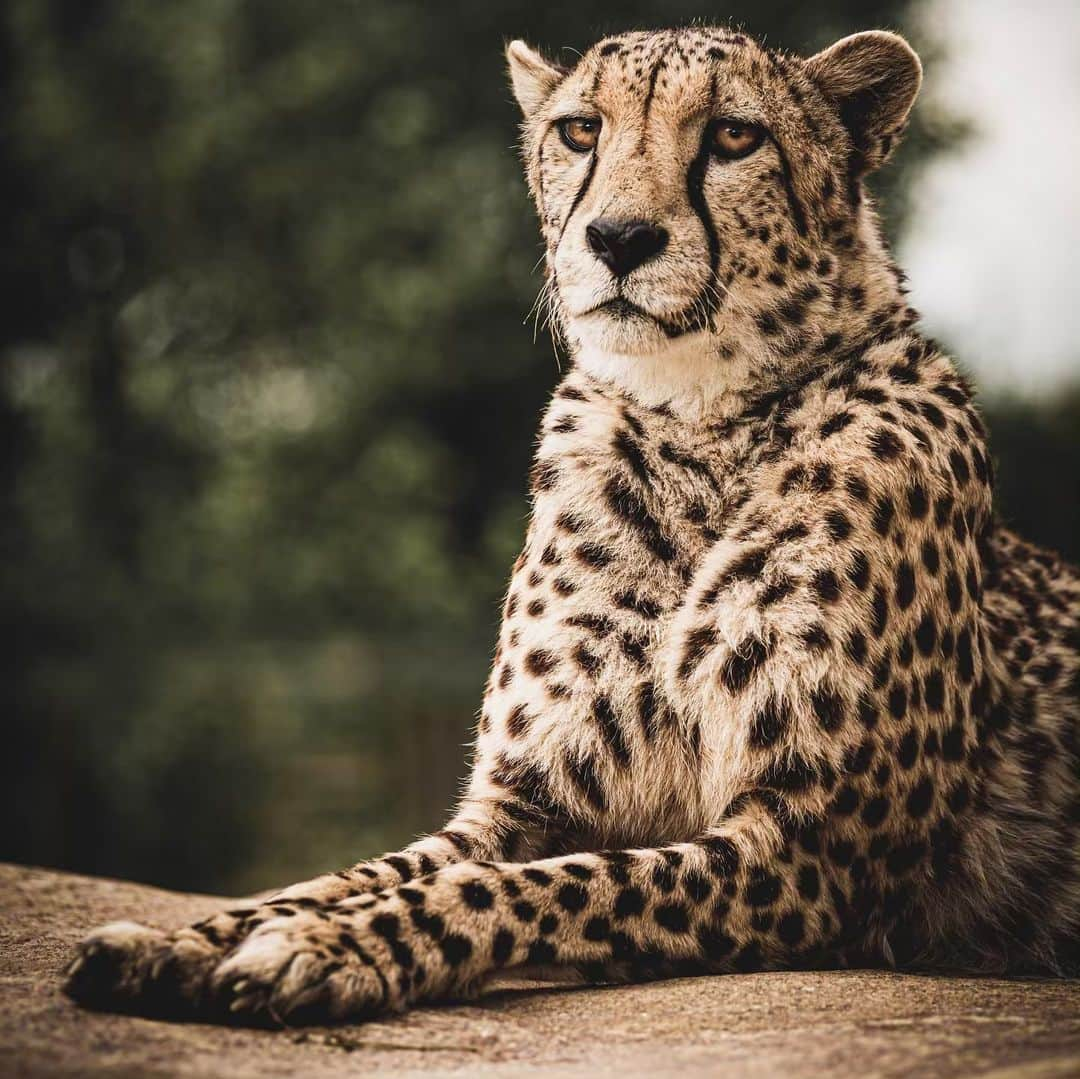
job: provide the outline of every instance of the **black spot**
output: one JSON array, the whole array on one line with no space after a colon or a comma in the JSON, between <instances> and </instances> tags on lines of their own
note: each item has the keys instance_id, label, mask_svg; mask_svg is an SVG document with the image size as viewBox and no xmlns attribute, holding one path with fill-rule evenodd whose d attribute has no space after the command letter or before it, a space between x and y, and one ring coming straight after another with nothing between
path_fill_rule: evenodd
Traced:
<instances>
[{"instance_id":1,"label":"black spot","mask_svg":"<svg viewBox=\"0 0 1080 1079\"><path fill-rule=\"evenodd\" d=\"M849 784L845 784L836 795L832 804L833 809L839 816L851 816L859 806L859 796L855 789Z\"/></svg>"},{"instance_id":2,"label":"black spot","mask_svg":"<svg viewBox=\"0 0 1080 1079\"><path fill-rule=\"evenodd\" d=\"M487 910L493 905L493 896L491 891L483 884L478 881L468 881L461 886L462 897L469 907L476 910Z\"/></svg>"},{"instance_id":3,"label":"black spot","mask_svg":"<svg viewBox=\"0 0 1080 1079\"><path fill-rule=\"evenodd\" d=\"M654 910L654 919L658 925L672 933L686 933L689 929L689 919L687 909L679 904L668 903L659 905Z\"/></svg>"},{"instance_id":4,"label":"black spot","mask_svg":"<svg viewBox=\"0 0 1080 1079\"><path fill-rule=\"evenodd\" d=\"M924 778L909 793L906 804L908 814L915 819L920 819L928 813L931 807L934 793L934 784L930 778Z\"/></svg>"},{"instance_id":5,"label":"black spot","mask_svg":"<svg viewBox=\"0 0 1080 1079\"><path fill-rule=\"evenodd\" d=\"M632 886L621 890L616 898L614 906L614 913L617 918L623 918L640 915L644 909L644 896L640 889Z\"/></svg>"},{"instance_id":6,"label":"black spot","mask_svg":"<svg viewBox=\"0 0 1080 1079\"><path fill-rule=\"evenodd\" d=\"M761 777L761 782L763 786L787 792L796 792L804 790L821 779L820 774L809 761L798 755L786 755L779 760L774 761Z\"/></svg>"},{"instance_id":7,"label":"black spot","mask_svg":"<svg viewBox=\"0 0 1080 1079\"><path fill-rule=\"evenodd\" d=\"M541 492L551 490L556 484L559 477L559 470L557 465L554 461L537 459L533 464L530 474L530 487L535 492Z\"/></svg>"},{"instance_id":8,"label":"black spot","mask_svg":"<svg viewBox=\"0 0 1080 1079\"><path fill-rule=\"evenodd\" d=\"M746 902L752 907L767 907L776 901L780 894L781 888L781 881L779 877L768 873L763 869L756 868L751 871L749 880L745 893Z\"/></svg>"},{"instance_id":9,"label":"black spot","mask_svg":"<svg viewBox=\"0 0 1080 1079\"><path fill-rule=\"evenodd\" d=\"M684 642L682 657L678 671L679 680L685 680L696 669L710 649L716 643L717 635L716 628L708 624L692 629L687 635Z\"/></svg>"},{"instance_id":10,"label":"black spot","mask_svg":"<svg viewBox=\"0 0 1080 1079\"><path fill-rule=\"evenodd\" d=\"M803 915L797 911L792 911L779 918L776 925L776 934L787 947L796 947L803 939L805 932Z\"/></svg>"},{"instance_id":11,"label":"black spot","mask_svg":"<svg viewBox=\"0 0 1080 1079\"><path fill-rule=\"evenodd\" d=\"M564 624L585 629L599 638L604 638L614 630L614 623L604 615L582 613L564 619Z\"/></svg>"},{"instance_id":12,"label":"black spot","mask_svg":"<svg viewBox=\"0 0 1080 1079\"><path fill-rule=\"evenodd\" d=\"M513 933L505 929L500 929L495 934L492 946L492 959L499 966L505 965L511 957L516 940Z\"/></svg>"},{"instance_id":13,"label":"black spot","mask_svg":"<svg viewBox=\"0 0 1080 1079\"><path fill-rule=\"evenodd\" d=\"M907 609L914 600L916 593L916 586L914 569L907 560L902 560L898 566L896 572L896 600L898 607L902 610Z\"/></svg>"},{"instance_id":14,"label":"black spot","mask_svg":"<svg viewBox=\"0 0 1080 1079\"><path fill-rule=\"evenodd\" d=\"M916 519L923 519L929 511L929 500L925 487L919 483L915 483L908 489L908 505L911 515Z\"/></svg>"},{"instance_id":15,"label":"black spot","mask_svg":"<svg viewBox=\"0 0 1080 1079\"><path fill-rule=\"evenodd\" d=\"M822 601L830 603L837 601L840 596L840 585L835 573L830 568L818 572L815 576L813 582L814 589Z\"/></svg>"},{"instance_id":16,"label":"black spot","mask_svg":"<svg viewBox=\"0 0 1080 1079\"><path fill-rule=\"evenodd\" d=\"M970 470L967 462L962 453L956 449L952 449L949 456L951 468L954 476L959 486L963 487L970 481Z\"/></svg>"},{"instance_id":17,"label":"black spot","mask_svg":"<svg viewBox=\"0 0 1080 1079\"><path fill-rule=\"evenodd\" d=\"M593 868L586 864L574 862L567 862L562 865L563 871L568 875L578 880L585 881L590 880L595 876Z\"/></svg>"},{"instance_id":18,"label":"black spot","mask_svg":"<svg viewBox=\"0 0 1080 1079\"><path fill-rule=\"evenodd\" d=\"M962 725L958 723L948 729L942 737L942 752L945 759L951 761L959 761L964 759L966 752L964 731Z\"/></svg>"},{"instance_id":19,"label":"black spot","mask_svg":"<svg viewBox=\"0 0 1080 1079\"><path fill-rule=\"evenodd\" d=\"M867 656L867 645L865 636L860 630L854 630L849 636L845 645L845 650L850 658L856 663L861 665L865 660Z\"/></svg>"},{"instance_id":20,"label":"black spot","mask_svg":"<svg viewBox=\"0 0 1080 1079\"><path fill-rule=\"evenodd\" d=\"M791 579L785 576L781 576L763 590L758 601L760 606L766 607L776 603L793 593L795 586Z\"/></svg>"},{"instance_id":21,"label":"black spot","mask_svg":"<svg viewBox=\"0 0 1080 1079\"><path fill-rule=\"evenodd\" d=\"M739 972L748 973L759 971L763 968L764 962L759 944L755 941L751 941L738 952L733 961L736 968Z\"/></svg>"},{"instance_id":22,"label":"black spot","mask_svg":"<svg viewBox=\"0 0 1080 1079\"><path fill-rule=\"evenodd\" d=\"M736 942L731 938L722 932L705 927L698 931L697 940L703 954L709 959L715 961L720 961L729 956L736 946Z\"/></svg>"},{"instance_id":23,"label":"black spot","mask_svg":"<svg viewBox=\"0 0 1080 1079\"><path fill-rule=\"evenodd\" d=\"M900 741L897 752L897 760L905 770L910 770L917 761L919 750L919 739L915 729L909 729Z\"/></svg>"},{"instance_id":24,"label":"black spot","mask_svg":"<svg viewBox=\"0 0 1080 1079\"><path fill-rule=\"evenodd\" d=\"M924 697L927 708L932 712L939 713L943 711L945 694L944 683L942 672L935 667L926 676L924 686Z\"/></svg>"},{"instance_id":25,"label":"black spot","mask_svg":"<svg viewBox=\"0 0 1080 1079\"><path fill-rule=\"evenodd\" d=\"M549 651L542 649L533 649L525 656L525 667L534 676L541 677L550 672L559 662L558 656Z\"/></svg>"},{"instance_id":26,"label":"black spot","mask_svg":"<svg viewBox=\"0 0 1080 1079\"><path fill-rule=\"evenodd\" d=\"M937 625L932 613L927 612L921 620L915 632L915 642L920 652L925 656L930 656L937 642Z\"/></svg>"},{"instance_id":27,"label":"black spot","mask_svg":"<svg viewBox=\"0 0 1080 1079\"><path fill-rule=\"evenodd\" d=\"M972 640L970 631L965 627L957 637L956 646L956 656L958 673L963 683L970 683L974 677L974 659L972 649Z\"/></svg>"},{"instance_id":28,"label":"black spot","mask_svg":"<svg viewBox=\"0 0 1080 1079\"><path fill-rule=\"evenodd\" d=\"M885 591L881 585L877 585L875 589L872 607L872 632L876 638L881 638L888 624L888 601Z\"/></svg>"},{"instance_id":29,"label":"black spot","mask_svg":"<svg viewBox=\"0 0 1080 1079\"><path fill-rule=\"evenodd\" d=\"M876 828L883 822L889 811L890 803L887 797L878 795L866 802L861 813L861 818L868 827Z\"/></svg>"},{"instance_id":30,"label":"black spot","mask_svg":"<svg viewBox=\"0 0 1080 1079\"><path fill-rule=\"evenodd\" d=\"M831 466L826 462L821 462L814 466L811 478L811 488L818 493L826 493L833 489L834 483L833 471Z\"/></svg>"},{"instance_id":31,"label":"black spot","mask_svg":"<svg viewBox=\"0 0 1080 1079\"><path fill-rule=\"evenodd\" d=\"M614 557L610 551L596 543L588 542L578 546L575 552L580 561L590 568L595 569L604 569L612 562Z\"/></svg>"},{"instance_id":32,"label":"black spot","mask_svg":"<svg viewBox=\"0 0 1080 1079\"><path fill-rule=\"evenodd\" d=\"M732 876L737 872L740 862L738 850L729 839L719 836L709 836L704 839L703 844L708 854L712 869L718 875L728 877Z\"/></svg>"},{"instance_id":33,"label":"black spot","mask_svg":"<svg viewBox=\"0 0 1080 1079\"><path fill-rule=\"evenodd\" d=\"M630 759L630 749L619 722L607 696L601 695L596 698L593 704L593 717L601 732L617 763L623 766L629 765Z\"/></svg>"},{"instance_id":34,"label":"black spot","mask_svg":"<svg viewBox=\"0 0 1080 1079\"><path fill-rule=\"evenodd\" d=\"M712 893L712 884L707 877L695 871L688 871L684 876L682 882L683 887L688 896L696 903L702 903Z\"/></svg>"},{"instance_id":35,"label":"black spot","mask_svg":"<svg viewBox=\"0 0 1080 1079\"><path fill-rule=\"evenodd\" d=\"M887 649L880 659L874 670L874 674L873 685L875 689L880 689L887 685L889 681L891 673L891 657L890 653Z\"/></svg>"},{"instance_id":36,"label":"black spot","mask_svg":"<svg viewBox=\"0 0 1080 1079\"><path fill-rule=\"evenodd\" d=\"M610 480L604 492L609 506L615 514L628 523L638 534L644 544L655 556L666 563L675 558L677 552L671 540L664 532L659 523L648 509L641 495L620 478L616 477Z\"/></svg>"},{"instance_id":37,"label":"black spot","mask_svg":"<svg viewBox=\"0 0 1080 1079\"><path fill-rule=\"evenodd\" d=\"M394 940L400 935L400 925L399 920L395 915L388 913L382 913L375 916L371 922L371 926L375 933L387 940Z\"/></svg>"},{"instance_id":38,"label":"black spot","mask_svg":"<svg viewBox=\"0 0 1080 1079\"><path fill-rule=\"evenodd\" d=\"M854 420L854 416L849 412L845 411L841 411L822 423L820 427L820 434L822 438L827 438L841 431L850 424Z\"/></svg>"},{"instance_id":39,"label":"black spot","mask_svg":"<svg viewBox=\"0 0 1080 1079\"><path fill-rule=\"evenodd\" d=\"M931 575L936 575L940 567L940 554L937 546L933 539L928 538L922 542L921 553L923 565Z\"/></svg>"},{"instance_id":40,"label":"black spot","mask_svg":"<svg viewBox=\"0 0 1080 1079\"><path fill-rule=\"evenodd\" d=\"M628 591L621 594L616 601L620 608L634 611L646 619L653 620L660 616L661 610L660 605L655 601L649 598L641 596L632 591Z\"/></svg>"},{"instance_id":41,"label":"black spot","mask_svg":"<svg viewBox=\"0 0 1080 1079\"><path fill-rule=\"evenodd\" d=\"M579 912L586 906L588 899L586 891L579 883L567 883L560 888L556 897L559 904L563 909L573 913Z\"/></svg>"},{"instance_id":42,"label":"black spot","mask_svg":"<svg viewBox=\"0 0 1080 1079\"><path fill-rule=\"evenodd\" d=\"M849 537L853 528L849 519L841 510L833 509L826 514L826 526L832 541L841 542Z\"/></svg>"},{"instance_id":43,"label":"black spot","mask_svg":"<svg viewBox=\"0 0 1080 1079\"><path fill-rule=\"evenodd\" d=\"M590 918L586 921L582 931L584 939L594 942L601 942L607 939L610 933L610 924L608 918L601 916L595 916Z\"/></svg>"},{"instance_id":44,"label":"black spot","mask_svg":"<svg viewBox=\"0 0 1080 1079\"><path fill-rule=\"evenodd\" d=\"M851 565L848 570L848 577L859 591L864 591L869 584L870 572L869 562L864 552L856 551L853 556Z\"/></svg>"},{"instance_id":45,"label":"black spot","mask_svg":"<svg viewBox=\"0 0 1080 1079\"><path fill-rule=\"evenodd\" d=\"M969 802L970 798L970 789L965 781L961 781L953 790L949 792L947 799L950 810L955 814L959 814L965 809Z\"/></svg>"},{"instance_id":46,"label":"black spot","mask_svg":"<svg viewBox=\"0 0 1080 1079\"><path fill-rule=\"evenodd\" d=\"M889 873L894 876L900 876L907 872L925 858L927 851L926 841L919 840L909 843L896 846L890 851L886 858L886 867Z\"/></svg>"},{"instance_id":47,"label":"black spot","mask_svg":"<svg viewBox=\"0 0 1080 1079\"><path fill-rule=\"evenodd\" d=\"M879 535L886 536L888 533L895 514L895 508L892 499L886 496L880 496L875 506L873 524Z\"/></svg>"},{"instance_id":48,"label":"black spot","mask_svg":"<svg viewBox=\"0 0 1080 1079\"><path fill-rule=\"evenodd\" d=\"M518 704L512 710L507 719L507 730L511 737L523 737L528 731L531 724L531 718L523 704Z\"/></svg>"},{"instance_id":49,"label":"black spot","mask_svg":"<svg viewBox=\"0 0 1080 1079\"><path fill-rule=\"evenodd\" d=\"M473 949L472 942L467 938L457 933L448 933L438 942L443 956L448 965L454 967L458 966L471 956Z\"/></svg>"},{"instance_id":50,"label":"black spot","mask_svg":"<svg viewBox=\"0 0 1080 1079\"><path fill-rule=\"evenodd\" d=\"M870 493L867 481L861 475L855 474L850 474L845 481L845 486L848 492L856 501L864 503L868 501Z\"/></svg>"},{"instance_id":51,"label":"black spot","mask_svg":"<svg viewBox=\"0 0 1080 1079\"><path fill-rule=\"evenodd\" d=\"M731 693L741 692L769 657L772 650L771 643L767 643L759 637L751 636L742 641L731 653L725 662L721 671L721 680Z\"/></svg>"},{"instance_id":52,"label":"black spot","mask_svg":"<svg viewBox=\"0 0 1080 1079\"><path fill-rule=\"evenodd\" d=\"M571 755L567 759L567 770L569 777L577 789L594 808L602 812L606 810L607 805L606 800L596 769L595 761L590 757L579 758Z\"/></svg>"},{"instance_id":53,"label":"black spot","mask_svg":"<svg viewBox=\"0 0 1080 1079\"><path fill-rule=\"evenodd\" d=\"M817 899L820 893L820 880L817 868L811 864L801 866L797 880L797 884L800 895L807 900L813 901Z\"/></svg>"},{"instance_id":54,"label":"black spot","mask_svg":"<svg viewBox=\"0 0 1080 1079\"><path fill-rule=\"evenodd\" d=\"M525 900L521 900L514 903L512 907L512 911L517 919L526 923L532 922L535 918L537 913L536 907L532 903Z\"/></svg>"},{"instance_id":55,"label":"black spot","mask_svg":"<svg viewBox=\"0 0 1080 1079\"><path fill-rule=\"evenodd\" d=\"M843 723L845 716L845 712L842 700L836 693L827 687L821 687L812 694L811 701L814 711L821 726L826 731L831 732L837 730Z\"/></svg>"},{"instance_id":56,"label":"black spot","mask_svg":"<svg viewBox=\"0 0 1080 1079\"><path fill-rule=\"evenodd\" d=\"M609 936L612 958L619 962L631 960L637 955L637 948L633 940L626 934L619 932L613 932Z\"/></svg>"},{"instance_id":57,"label":"black spot","mask_svg":"<svg viewBox=\"0 0 1080 1079\"><path fill-rule=\"evenodd\" d=\"M554 963L557 955L555 947L549 942L545 940L536 940L530 946L527 955L527 964L549 965Z\"/></svg>"},{"instance_id":58,"label":"black spot","mask_svg":"<svg viewBox=\"0 0 1080 1079\"><path fill-rule=\"evenodd\" d=\"M751 745L760 748L766 748L774 745L785 732L790 724L790 713L786 705L772 697L755 717L752 723L749 736Z\"/></svg>"},{"instance_id":59,"label":"black spot","mask_svg":"<svg viewBox=\"0 0 1080 1079\"><path fill-rule=\"evenodd\" d=\"M646 740L651 740L656 733L657 705L655 685L651 682L645 682L638 685L637 698L637 707L638 715Z\"/></svg>"},{"instance_id":60,"label":"black spot","mask_svg":"<svg viewBox=\"0 0 1080 1079\"><path fill-rule=\"evenodd\" d=\"M764 910L758 910L751 913L751 927L757 933L766 934L772 930L775 919L774 915Z\"/></svg>"},{"instance_id":61,"label":"black spot","mask_svg":"<svg viewBox=\"0 0 1080 1079\"><path fill-rule=\"evenodd\" d=\"M829 856L834 863L840 866L846 866L850 865L855 853L855 848L852 842L844 840L836 840L830 845L829 852Z\"/></svg>"},{"instance_id":62,"label":"black spot","mask_svg":"<svg viewBox=\"0 0 1080 1079\"><path fill-rule=\"evenodd\" d=\"M945 595L948 600L949 609L955 613L960 609L960 605L963 601L963 592L960 587L960 580L955 569L950 569L945 579Z\"/></svg>"},{"instance_id":63,"label":"black spot","mask_svg":"<svg viewBox=\"0 0 1080 1079\"><path fill-rule=\"evenodd\" d=\"M653 868L652 879L654 884L661 893L668 894L673 891L676 885L676 879L674 870L670 864L659 863Z\"/></svg>"},{"instance_id":64,"label":"black spot","mask_svg":"<svg viewBox=\"0 0 1080 1079\"><path fill-rule=\"evenodd\" d=\"M902 444L896 435L888 429L883 427L875 431L870 440L870 450L879 460L890 460L895 458L902 452Z\"/></svg>"},{"instance_id":65,"label":"black spot","mask_svg":"<svg viewBox=\"0 0 1080 1079\"><path fill-rule=\"evenodd\" d=\"M888 705L891 715L898 720L903 719L907 713L908 698L906 688L899 683L894 683L890 690L888 697Z\"/></svg>"},{"instance_id":66,"label":"black spot","mask_svg":"<svg viewBox=\"0 0 1080 1079\"><path fill-rule=\"evenodd\" d=\"M766 564L769 553L766 548L755 548L745 552L727 567L718 579L718 584L724 586L740 580L747 580L756 578L760 576Z\"/></svg>"}]
</instances>

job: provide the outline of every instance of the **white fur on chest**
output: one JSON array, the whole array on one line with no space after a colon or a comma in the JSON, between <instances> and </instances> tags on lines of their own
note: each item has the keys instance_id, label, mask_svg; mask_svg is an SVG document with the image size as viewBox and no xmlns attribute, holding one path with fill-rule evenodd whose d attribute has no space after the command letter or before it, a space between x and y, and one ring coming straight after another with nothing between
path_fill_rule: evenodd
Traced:
<instances>
[{"instance_id":1,"label":"white fur on chest","mask_svg":"<svg viewBox=\"0 0 1080 1079\"><path fill-rule=\"evenodd\" d=\"M691 422L699 422L711 415L719 417L723 412L725 399L733 399L751 383L756 359L743 349L731 358L704 346L699 333L669 344L663 351L639 355L630 355L584 348L575 356L575 364L581 371L626 393L646 407L666 405L679 417Z\"/></svg>"}]
</instances>

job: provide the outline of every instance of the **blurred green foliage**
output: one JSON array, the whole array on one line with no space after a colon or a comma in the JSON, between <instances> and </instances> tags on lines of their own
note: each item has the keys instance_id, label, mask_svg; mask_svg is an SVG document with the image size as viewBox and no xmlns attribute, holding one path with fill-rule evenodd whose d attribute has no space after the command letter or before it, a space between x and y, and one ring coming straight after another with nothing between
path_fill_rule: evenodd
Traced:
<instances>
[{"instance_id":1,"label":"blurred green foliage","mask_svg":"<svg viewBox=\"0 0 1080 1079\"><path fill-rule=\"evenodd\" d=\"M537 414L558 373L551 346L522 324L539 284L537 236L513 146L517 122L500 57L505 38L522 35L567 57L607 31L716 17L704 4L582 1L574 3L249 0L8 0L0 19L0 206L0 286L6 307L0 337L0 614L4 635L0 695L7 731L2 762L3 857L193 888L242 890L285 882L392 847L437 824L462 775L506 573L524 533L526 472ZM810 50L867 25L903 25L904 4L834 0L823 9L765 0L731 4L727 13L773 44ZM1076 476L1076 397L1049 422L1035 407L1005 413L1002 445L1036 457L1070 452ZM1021 523L1075 549L1077 507L1048 509L1016 457L1001 471ZM951 136L950 120L924 114L887 183L897 209L912 166Z\"/></svg>"}]
</instances>

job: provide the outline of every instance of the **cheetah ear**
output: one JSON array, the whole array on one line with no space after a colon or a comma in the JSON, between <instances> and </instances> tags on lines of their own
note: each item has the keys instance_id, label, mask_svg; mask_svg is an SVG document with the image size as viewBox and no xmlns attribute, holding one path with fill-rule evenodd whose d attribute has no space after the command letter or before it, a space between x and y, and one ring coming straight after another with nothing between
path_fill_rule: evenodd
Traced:
<instances>
[{"instance_id":1,"label":"cheetah ear","mask_svg":"<svg viewBox=\"0 0 1080 1079\"><path fill-rule=\"evenodd\" d=\"M511 81L515 97L526 119L536 112L567 73L565 69L551 63L521 40L510 41L506 53Z\"/></svg>"},{"instance_id":2,"label":"cheetah ear","mask_svg":"<svg viewBox=\"0 0 1080 1079\"><path fill-rule=\"evenodd\" d=\"M870 31L847 36L806 61L806 71L838 109L841 119L851 136L856 154L853 164L859 174L871 171L884 163L902 132L922 81L922 65L917 55L903 37L887 31Z\"/></svg>"}]
</instances>

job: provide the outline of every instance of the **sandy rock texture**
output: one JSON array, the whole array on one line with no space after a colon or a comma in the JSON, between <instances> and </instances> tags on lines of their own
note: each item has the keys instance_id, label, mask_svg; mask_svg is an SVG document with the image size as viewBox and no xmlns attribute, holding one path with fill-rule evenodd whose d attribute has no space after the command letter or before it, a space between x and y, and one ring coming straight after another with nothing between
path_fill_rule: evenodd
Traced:
<instances>
[{"instance_id":1,"label":"sandy rock texture","mask_svg":"<svg viewBox=\"0 0 1080 1079\"><path fill-rule=\"evenodd\" d=\"M60 973L75 941L95 924L127 917L164 927L198 919L232 901L37 869L0 865L0 1076L237 1077L441 1076L692 1077L981 1076L1050 1079L1080 1076L1080 983L910 976L878 972L789 973L690 979L610 989L495 988L474 1004L420 1009L401 1018L349 1027L264 1031L175 1024L81 1011L59 993Z\"/></svg>"}]
</instances>

